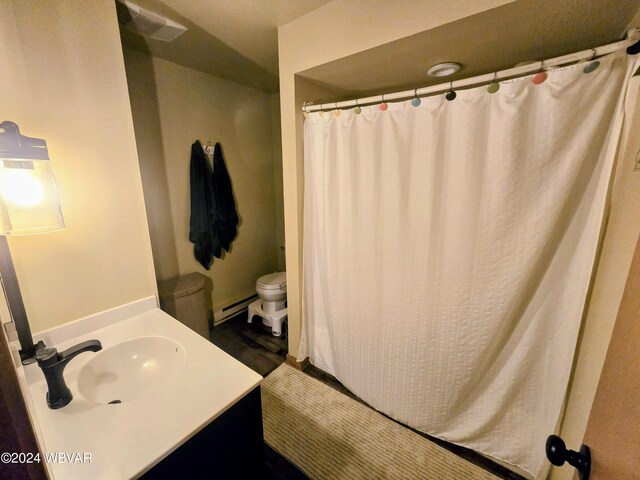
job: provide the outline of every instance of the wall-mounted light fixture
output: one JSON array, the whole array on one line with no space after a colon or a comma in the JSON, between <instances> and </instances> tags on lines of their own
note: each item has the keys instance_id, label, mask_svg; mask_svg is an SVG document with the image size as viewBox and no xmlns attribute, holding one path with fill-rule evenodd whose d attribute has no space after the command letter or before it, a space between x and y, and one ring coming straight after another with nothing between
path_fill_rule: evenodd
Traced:
<instances>
[{"instance_id":1,"label":"wall-mounted light fixture","mask_svg":"<svg viewBox=\"0 0 640 480\"><path fill-rule=\"evenodd\" d=\"M20 355L23 363L33 363L36 350L45 347L43 343L34 344L8 243L6 236L37 234L54 231L64 228L64 221L60 206L59 197L52 165L49 156L45 140L21 135L17 123L5 121L0 124L0 275L13 321L15 325L21 347Z\"/></svg>"}]
</instances>

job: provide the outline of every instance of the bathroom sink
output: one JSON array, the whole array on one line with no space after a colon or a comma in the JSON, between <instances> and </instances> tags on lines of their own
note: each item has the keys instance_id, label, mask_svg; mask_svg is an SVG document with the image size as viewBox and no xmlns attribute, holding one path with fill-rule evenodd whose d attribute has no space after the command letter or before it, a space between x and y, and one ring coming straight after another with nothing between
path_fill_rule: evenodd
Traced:
<instances>
[{"instance_id":1,"label":"bathroom sink","mask_svg":"<svg viewBox=\"0 0 640 480\"><path fill-rule=\"evenodd\" d=\"M101 404L116 404L132 400L157 391L163 387L170 385L171 381L184 367L186 358L185 351L181 344L169 338L157 336L138 337L118 344L99 353L80 369L78 380L78 390L85 398Z\"/></svg>"}]
</instances>

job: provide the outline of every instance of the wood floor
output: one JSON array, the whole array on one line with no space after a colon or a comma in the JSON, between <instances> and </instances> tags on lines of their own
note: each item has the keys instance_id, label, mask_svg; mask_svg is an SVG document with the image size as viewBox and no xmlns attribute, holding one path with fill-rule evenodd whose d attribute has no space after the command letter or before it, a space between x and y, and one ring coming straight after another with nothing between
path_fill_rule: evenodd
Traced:
<instances>
[{"instance_id":1,"label":"wood floor","mask_svg":"<svg viewBox=\"0 0 640 480\"><path fill-rule=\"evenodd\" d=\"M211 342L261 375L265 377L285 361L287 352L287 344L286 335L275 337L262 325L257 316L251 324L247 323L247 313L245 312L211 329ZM472 450L452 444L412 429L416 433L424 437L464 459L481 467L502 479L509 480L527 480L522 477ZM267 480L300 480L308 478L283 457L265 444L265 452L267 476ZM311 365L303 371L338 391L361 403L366 404L340 383L336 378Z\"/></svg>"}]
</instances>

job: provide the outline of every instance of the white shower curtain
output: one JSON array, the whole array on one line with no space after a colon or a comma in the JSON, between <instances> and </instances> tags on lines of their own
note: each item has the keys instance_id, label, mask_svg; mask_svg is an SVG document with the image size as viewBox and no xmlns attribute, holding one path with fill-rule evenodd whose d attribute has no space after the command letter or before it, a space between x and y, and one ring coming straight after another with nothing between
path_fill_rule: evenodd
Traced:
<instances>
[{"instance_id":1,"label":"white shower curtain","mask_svg":"<svg viewBox=\"0 0 640 480\"><path fill-rule=\"evenodd\" d=\"M460 92L452 103L440 95L424 99L417 108L409 102L391 103L385 112L377 106L362 107L360 115L351 110L310 114L304 126L305 167L303 325L299 359L309 356L313 364L336 376L350 390L378 410L414 428L516 465L538 478L547 469L544 451L546 437L555 431L566 389L598 240L611 170L622 121L622 102L634 60L621 52L600 59L601 66L592 73L583 73L584 64L551 71L543 85L532 85L530 77L502 83L499 92L490 95L484 86Z\"/></svg>"}]
</instances>

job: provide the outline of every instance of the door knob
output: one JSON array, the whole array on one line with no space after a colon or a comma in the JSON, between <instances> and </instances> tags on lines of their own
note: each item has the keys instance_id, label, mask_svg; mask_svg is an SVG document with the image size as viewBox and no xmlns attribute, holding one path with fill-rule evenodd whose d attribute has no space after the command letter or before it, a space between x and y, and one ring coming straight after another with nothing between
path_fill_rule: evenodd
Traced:
<instances>
[{"instance_id":1,"label":"door knob","mask_svg":"<svg viewBox=\"0 0 640 480\"><path fill-rule=\"evenodd\" d=\"M551 435L547 438L546 447L546 455L548 459L553 465L562 466L565 461L577 469L580 480L589 480L590 475L591 461L590 451L589 447L582 444L578 452L571 450L567 450L565 443L558 435Z\"/></svg>"}]
</instances>

